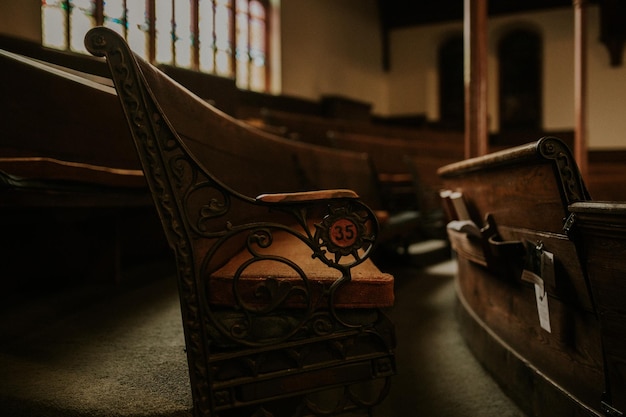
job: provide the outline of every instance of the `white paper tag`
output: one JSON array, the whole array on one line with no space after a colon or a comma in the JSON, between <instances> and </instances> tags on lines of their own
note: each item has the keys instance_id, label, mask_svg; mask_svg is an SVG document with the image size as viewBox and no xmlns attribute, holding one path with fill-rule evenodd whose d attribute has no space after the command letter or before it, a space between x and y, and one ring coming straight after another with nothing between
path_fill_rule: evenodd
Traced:
<instances>
[{"instance_id":1,"label":"white paper tag","mask_svg":"<svg viewBox=\"0 0 626 417\"><path fill-rule=\"evenodd\" d=\"M545 330L551 334L550 316L548 302L548 294L544 286L544 282L542 278L536 274L528 270L523 270L522 277L523 280L534 284L536 302L540 325Z\"/></svg>"},{"instance_id":2,"label":"white paper tag","mask_svg":"<svg viewBox=\"0 0 626 417\"><path fill-rule=\"evenodd\" d=\"M548 332L551 333L550 316L548 302L548 293L544 290L543 282L540 284L534 283L536 301L540 324L541 327Z\"/></svg>"}]
</instances>

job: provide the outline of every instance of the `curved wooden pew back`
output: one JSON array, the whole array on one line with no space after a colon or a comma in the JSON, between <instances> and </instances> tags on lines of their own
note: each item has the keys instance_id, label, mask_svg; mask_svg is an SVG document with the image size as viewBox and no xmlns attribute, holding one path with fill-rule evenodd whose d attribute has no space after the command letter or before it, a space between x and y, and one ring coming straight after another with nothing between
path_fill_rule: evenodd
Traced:
<instances>
[{"instance_id":1,"label":"curved wooden pew back","mask_svg":"<svg viewBox=\"0 0 626 417\"><path fill-rule=\"evenodd\" d=\"M525 360L547 377L553 392L566 392L565 402L581 409L590 406L598 407L603 387L603 370L599 328L588 280L580 260L579 241L569 229L569 204L590 198L571 153L565 144L556 138L545 137L536 142L445 166L438 171L447 190L454 192L444 200L452 208L456 207L456 218L448 224L448 235L457 254L459 295L469 310L492 332ZM546 392L534 393L520 377L509 383L523 395L528 395L527 403L536 408L548 407ZM510 370L495 368L494 373L505 378ZM494 356L483 358L487 363L495 360Z\"/></svg>"},{"instance_id":2,"label":"curved wooden pew back","mask_svg":"<svg viewBox=\"0 0 626 417\"><path fill-rule=\"evenodd\" d=\"M380 271L369 258L376 240L378 225L374 213L349 189L302 191L293 157L306 158L306 148L280 146L284 142L232 119L196 97L131 52L126 43L111 30L96 27L86 35L86 45L93 54L106 58L166 235L176 256L182 311L195 412L199 415L293 415L301 413L318 415L356 409L370 411L388 393L390 376L395 373L393 327L381 310L393 304L393 277ZM359 391L362 384L373 384L370 391Z\"/></svg>"}]
</instances>

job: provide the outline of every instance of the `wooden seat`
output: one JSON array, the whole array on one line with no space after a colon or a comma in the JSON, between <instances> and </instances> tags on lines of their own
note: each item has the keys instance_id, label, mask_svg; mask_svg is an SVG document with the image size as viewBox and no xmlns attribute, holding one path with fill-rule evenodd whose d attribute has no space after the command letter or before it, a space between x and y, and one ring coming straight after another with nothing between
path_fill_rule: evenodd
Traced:
<instances>
[{"instance_id":1,"label":"wooden seat","mask_svg":"<svg viewBox=\"0 0 626 417\"><path fill-rule=\"evenodd\" d=\"M345 189L321 190L306 192L295 190L297 175L289 150L278 140L227 116L196 97L130 51L123 39L109 29L97 28L88 32L85 42L91 53L106 58L168 241L175 253L194 407L197 416L246 415L262 416L323 415L351 410L368 412L387 395L390 377L395 373L393 326L382 311L393 304L393 276L380 271L369 258L377 238L378 225L374 212L361 202L355 192ZM264 154L276 155L282 152L284 160L268 164Z\"/></svg>"},{"instance_id":2,"label":"wooden seat","mask_svg":"<svg viewBox=\"0 0 626 417\"><path fill-rule=\"evenodd\" d=\"M541 415L562 415L595 409L598 414L604 382L600 329L585 269L581 264L579 241L570 234L568 204L590 199L573 157L565 144L556 138L545 137L536 142L445 166L438 171L447 189L453 193L451 203L456 215L448 225L448 234L458 262L458 293L465 312L462 328L466 337L480 358L527 411Z\"/></svg>"}]
</instances>

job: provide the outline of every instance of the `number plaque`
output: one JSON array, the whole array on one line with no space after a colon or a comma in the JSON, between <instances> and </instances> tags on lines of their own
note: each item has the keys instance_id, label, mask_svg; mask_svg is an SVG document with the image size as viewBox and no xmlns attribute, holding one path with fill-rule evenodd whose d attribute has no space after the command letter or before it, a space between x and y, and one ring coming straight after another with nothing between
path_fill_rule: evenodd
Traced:
<instances>
[{"instance_id":1,"label":"number plaque","mask_svg":"<svg viewBox=\"0 0 626 417\"><path fill-rule=\"evenodd\" d=\"M356 242L357 234L357 227L354 222L349 219L345 218L340 218L333 223L330 228L330 238L333 243L338 246L343 247L347 247L351 246Z\"/></svg>"},{"instance_id":2,"label":"number plaque","mask_svg":"<svg viewBox=\"0 0 626 417\"><path fill-rule=\"evenodd\" d=\"M317 237L325 248L330 252L339 257L350 255L355 255L359 250L368 248L373 241L373 237L369 234L366 226L367 216L362 213L358 213L353 211L350 206L336 206L330 208L330 212L323 220L320 224L316 224L317 232Z\"/></svg>"}]
</instances>

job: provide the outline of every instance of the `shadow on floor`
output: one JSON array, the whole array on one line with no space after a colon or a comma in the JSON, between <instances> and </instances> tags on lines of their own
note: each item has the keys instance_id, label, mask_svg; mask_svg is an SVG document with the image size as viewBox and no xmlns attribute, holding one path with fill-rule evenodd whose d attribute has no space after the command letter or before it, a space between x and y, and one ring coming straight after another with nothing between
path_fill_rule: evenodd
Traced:
<instances>
[{"instance_id":1,"label":"shadow on floor","mask_svg":"<svg viewBox=\"0 0 626 417\"><path fill-rule=\"evenodd\" d=\"M164 278L123 290L95 288L83 289L77 293L65 292L30 301L14 302L11 309L6 303L0 310L0 416L80 416L190 416L190 396L178 299L173 271L154 268L147 273ZM396 277L396 305L388 312L395 323L398 338L397 355L398 375L394 377L389 397L375 411L376 417L444 417L524 417L471 355L460 335L455 315L456 300L454 290L455 261L445 260L427 267L395 263L382 268Z\"/></svg>"},{"instance_id":2,"label":"shadow on floor","mask_svg":"<svg viewBox=\"0 0 626 417\"><path fill-rule=\"evenodd\" d=\"M505 395L497 384L473 357L460 334L455 315L456 299L454 288L455 261L447 260L428 267L389 267L386 271L394 274L396 281L396 304L389 314L395 323L398 341L397 352L398 375L394 378L390 395L376 411L376 416L387 417L414 416L443 417L525 417L524 413Z\"/></svg>"}]
</instances>

